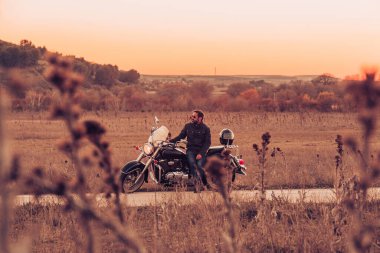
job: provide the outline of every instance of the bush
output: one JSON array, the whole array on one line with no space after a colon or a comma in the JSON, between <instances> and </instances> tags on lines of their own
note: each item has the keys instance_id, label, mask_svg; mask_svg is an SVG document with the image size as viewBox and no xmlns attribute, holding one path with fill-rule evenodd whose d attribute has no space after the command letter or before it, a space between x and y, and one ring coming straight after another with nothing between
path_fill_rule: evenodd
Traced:
<instances>
[{"instance_id":1,"label":"bush","mask_svg":"<svg viewBox=\"0 0 380 253\"><path fill-rule=\"evenodd\" d=\"M95 78L94 80L96 84L99 84L107 87L111 87L115 82L118 77L118 70L117 66L107 65L100 65L96 67Z\"/></svg>"},{"instance_id":2,"label":"bush","mask_svg":"<svg viewBox=\"0 0 380 253\"><path fill-rule=\"evenodd\" d=\"M32 45L19 46L13 45L2 45L0 48L0 66L7 68L17 67L21 67L21 68L25 67L34 66L36 65L40 57L40 51Z\"/></svg>"},{"instance_id":3,"label":"bush","mask_svg":"<svg viewBox=\"0 0 380 253\"><path fill-rule=\"evenodd\" d=\"M120 71L119 74L119 81L123 82L132 83L137 83L140 77L140 76L139 72L133 69L132 69L128 71Z\"/></svg>"},{"instance_id":4,"label":"bush","mask_svg":"<svg viewBox=\"0 0 380 253\"><path fill-rule=\"evenodd\" d=\"M125 87L121 92L119 97L121 102L121 109L127 111L138 111L145 110L146 108L146 103L148 99L148 97L146 93L142 88L135 86L131 86L129 87Z\"/></svg>"},{"instance_id":5,"label":"bush","mask_svg":"<svg viewBox=\"0 0 380 253\"><path fill-rule=\"evenodd\" d=\"M95 110L99 110L101 109L100 96L99 91L98 91L94 89L90 89L83 93L82 96L80 103L81 107L85 110L91 111Z\"/></svg>"},{"instance_id":6,"label":"bush","mask_svg":"<svg viewBox=\"0 0 380 253\"><path fill-rule=\"evenodd\" d=\"M250 89L252 86L250 84L244 83L235 83L228 86L226 93L231 96L234 97L236 97L246 90Z\"/></svg>"},{"instance_id":7,"label":"bush","mask_svg":"<svg viewBox=\"0 0 380 253\"><path fill-rule=\"evenodd\" d=\"M334 93L332 92L324 91L319 94L317 100L317 106L320 111L325 112L332 111L333 107L333 106L336 102L336 98Z\"/></svg>"}]
</instances>

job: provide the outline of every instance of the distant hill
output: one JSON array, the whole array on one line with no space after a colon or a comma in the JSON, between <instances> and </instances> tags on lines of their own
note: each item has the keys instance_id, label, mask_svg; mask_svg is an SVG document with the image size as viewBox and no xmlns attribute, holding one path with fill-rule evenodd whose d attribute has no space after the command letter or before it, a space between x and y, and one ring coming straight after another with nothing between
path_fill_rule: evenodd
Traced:
<instances>
[{"instance_id":1,"label":"distant hill","mask_svg":"<svg viewBox=\"0 0 380 253\"><path fill-rule=\"evenodd\" d=\"M18 68L20 75L37 86L42 85L47 82L43 78L42 74L48 66L48 64L45 58L48 51L45 47L36 47L31 41L25 40L20 41L19 45L0 40L0 66L6 69L13 68L11 69ZM86 85L100 85L109 88L116 84L125 84L138 82L140 76L139 72L133 69L127 71L119 70L118 66L109 64L99 64L86 61L83 57L79 58L75 56L65 56L71 58L74 70L86 77ZM6 82L5 72L1 71L0 81Z\"/></svg>"}]
</instances>

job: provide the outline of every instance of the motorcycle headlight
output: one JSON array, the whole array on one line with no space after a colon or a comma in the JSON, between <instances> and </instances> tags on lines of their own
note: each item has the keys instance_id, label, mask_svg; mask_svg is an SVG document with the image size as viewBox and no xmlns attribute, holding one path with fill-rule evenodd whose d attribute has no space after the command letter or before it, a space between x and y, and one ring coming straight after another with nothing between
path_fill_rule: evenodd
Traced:
<instances>
[{"instance_id":1,"label":"motorcycle headlight","mask_svg":"<svg viewBox=\"0 0 380 253\"><path fill-rule=\"evenodd\" d=\"M146 155L151 155L153 153L154 149L153 145L149 143L145 143L143 146L143 151L145 154Z\"/></svg>"}]
</instances>

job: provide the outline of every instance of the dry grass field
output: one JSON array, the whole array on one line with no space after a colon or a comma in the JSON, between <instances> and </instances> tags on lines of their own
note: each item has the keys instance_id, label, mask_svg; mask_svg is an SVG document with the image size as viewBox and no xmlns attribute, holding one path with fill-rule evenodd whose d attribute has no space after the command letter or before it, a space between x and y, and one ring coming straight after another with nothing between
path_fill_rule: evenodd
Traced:
<instances>
[{"instance_id":1,"label":"dry grass field","mask_svg":"<svg viewBox=\"0 0 380 253\"><path fill-rule=\"evenodd\" d=\"M335 174L335 164L336 148L335 139L337 134L347 137L352 136L360 138L360 127L357 122L357 114L329 113L245 113L206 113L206 123L210 126L212 133L212 145L219 145L218 133L224 128L231 128L235 134L235 142L239 147L237 152L242 155L248 168L248 173L246 177L238 176L235 188L253 189L258 182L258 161L252 148L252 143L261 143L261 135L268 130L272 136L269 151L278 146L282 150L282 154L277 152L275 156L268 159L268 171L265 179L267 187L272 188L332 187ZM57 144L65 135L65 126L62 121L50 120L48 113L35 114L31 113L10 114L6 123L11 132L12 138L12 148L14 152L20 155L22 164L25 170L40 166L46 168L51 176L62 174L69 178L74 175L72 164L57 148ZM120 167L128 161L136 158L138 154L134 147L147 141L155 114L138 112L113 114L108 112L99 114L84 114L82 119L95 119L102 123L107 129L106 138L111 144L113 164ZM187 120L190 113L176 112L156 113L162 124L167 126L173 135L178 134ZM345 163L346 171L351 172L357 165L353 155L346 149ZM90 181L90 189L96 189L98 169L86 171ZM374 151L378 149L380 137L377 133L372 145ZM141 190L151 189L152 185L144 185Z\"/></svg>"},{"instance_id":2,"label":"dry grass field","mask_svg":"<svg viewBox=\"0 0 380 253\"><path fill-rule=\"evenodd\" d=\"M214 160L208 168L214 178L219 197L206 202L198 193L199 201L191 205L181 202L181 192L174 193L175 197L167 204L136 208L124 207L120 201L120 191L114 167L118 168L138 155L133 146L141 145L147 140L153 121L154 113L126 113L116 112L80 114L79 104L81 100L75 95L82 79L71 72L70 64L60 57L50 56L51 69L46 78L59 90L61 96L53 110L54 120L50 119L48 113L35 114L31 113L11 114L3 121L3 108L0 104L0 192L1 196L0 251L5 252L246 252L380 252L380 202L367 199L368 188L379 183L380 172L379 137L376 131L377 108L380 97L380 89L374 81L374 74L369 73L364 81L353 83L348 88L357 104L358 114L301 112L295 113L206 113L206 122L211 128L213 145L218 145L218 132L224 128L231 128L234 132L239 154L243 155L248 169L247 177L238 177L234 187L249 189L260 188L264 194L264 188L315 187L335 187L336 201L330 204L306 203L300 190L300 200L294 204L285 199L274 197L270 201L264 197L246 202L232 198L225 183L228 167L224 161ZM63 197L64 206L30 204L16 207L11 206L13 195L23 193L38 195L48 192ZM189 113L166 112L156 114L175 136L188 120ZM104 192L108 199L107 208L97 206L95 200L86 196L90 193ZM141 190L160 190L150 182ZM8 130L5 135L10 142L9 146L4 145L4 124Z\"/></svg>"},{"instance_id":3,"label":"dry grass field","mask_svg":"<svg viewBox=\"0 0 380 253\"><path fill-rule=\"evenodd\" d=\"M236 228L236 236L239 252L348 252L349 245L349 237L336 236L337 225L333 225L336 218L332 205L309 204L305 203L289 204L284 200L280 199L260 207L262 203L234 203L233 221ZM222 205L215 203L206 203L200 198L197 204L189 206L178 205L175 200L170 204L156 207L130 208L124 210L128 227L135 232L148 252L231 252L228 248L228 223L225 216L225 210ZM80 228L80 216L73 212L66 212L57 206L44 207L27 205L16 209L12 221L10 235L12 242L34 250L31 252L86 252L86 231ZM109 230L94 226L94 230L97 237L95 244L98 252L130 252L113 236ZM365 219L373 221L380 219L380 203L369 203L365 212ZM379 243L380 231L376 230L374 242ZM379 252L374 244L371 252Z\"/></svg>"},{"instance_id":4,"label":"dry grass field","mask_svg":"<svg viewBox=\"0 0 380 253\"><path fill-rule=\"evenodd\" d=\"M199 202L191 206L178 204L176 198L169 204L139 208L122 208L125 219L125 229L131 232L142 247L136 252L341 252L348 252L355 248L359 248L358 252L378 252L379 246L380 231L377 226L369 232L365 229L356 246L349 224L354 224L354 218L340 205L306 203L302 201L292 204L285 199L276 199L272 201L257 201L245 203L235 199L224 205L219 202L204 202L200 196ZM332 186L334 180L336 147L335 140L337 134L360 137L360 130L355 114L288 113L208 113L206 121L212 130L212 143L218 145L218 132L223 128L228 127L234 130L240 154L245 158L248 168L248 176L237 178L236 188L253 188L258 182L259 167L257 159L251 144L261 142L261 134L268 130L272 135L269 152L275 147L280 147L284 153L269 157L266 178L266 187L309 187ZM134 252L114 236L111 230L91 222L91 233L96 239L93 243L94 251L88 249L88 231L82 226L84 214L53 205L49 206L26 205L21 207L15 207L11 216L8 236L13 252ZM69 180L75 176L71 161L57 150L57 144L66 134L65 127L62 121L52 120L46 114L11 114L6 122L10 135L12 150L21 157L21 164L26 173L34 167L43 167L47 169L47 177L53 181L57 175L63 175ZM106 139L110 141L114 165L120 166L127 161L135 158L137 154L133 147L146 141L153 119L153 114L149 113L84 114L82 119L95 119L102 123L107 129ZM178 133L188 117L187 113L156 113L163 124L169 127L173 134ZM370 224L380 219L380 202L367 202L361 214L365 224ZM96 174L103 173L97 168L85 172L89 182L88 191L97 191L102 182ZM353 169L357 167L354 157L345 150L344 166L346 174L351 174ZM108 218L109 210L97 207L98 213ZM153 184L143 186L143 190L153 189ZM86 156L87 147L83 147L82 156ZM378 148L377 143L373 142L374 151ZM362 242L369 238L370 244Z\"/></svg>"}]
</instances>

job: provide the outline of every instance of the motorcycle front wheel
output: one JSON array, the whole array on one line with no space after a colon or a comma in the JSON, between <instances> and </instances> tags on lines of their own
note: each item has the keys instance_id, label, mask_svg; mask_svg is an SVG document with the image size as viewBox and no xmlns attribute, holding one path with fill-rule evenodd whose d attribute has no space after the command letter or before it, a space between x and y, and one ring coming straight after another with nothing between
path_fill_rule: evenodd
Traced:
<instances>
[{"instance_id":1,"label":"motorcycle front wheel","mask_svg":"<svg viewBox=\"0 0 380 253\"><path fill-rule=\"evenodd\" d=\"M136 191L141 187L144 182L144 175L141 176L137 182L136 181L136 180L141 173L142 171L142 169L137 169L132 171L124 173L121 174L120 179L122 190L122 192L127 193L132 193Z\"/></svg>"}]
</instances>

